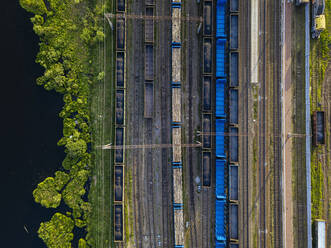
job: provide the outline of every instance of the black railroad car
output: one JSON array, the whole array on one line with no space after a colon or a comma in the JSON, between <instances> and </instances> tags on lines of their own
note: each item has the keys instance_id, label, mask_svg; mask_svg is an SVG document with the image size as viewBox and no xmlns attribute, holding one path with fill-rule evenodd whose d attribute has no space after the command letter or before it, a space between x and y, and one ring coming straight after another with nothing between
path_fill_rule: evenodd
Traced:
<instances>
[{"instance_id":1,"label":"black railroad car","mask_svg":"<svg viewBox=\"0 0 331 248\"><path fill-rule=\"evenodd\" d=\"M117 205L114 205L114 240L115 242L119 242L123 241L124 236L123 233L123 205L119 204L115 204Z\"/></svg>"},{"instance_id":2,"label":"black railroad car","mask_svg":"<svg viewBox=\"0 0 331 248\"><path fill-rule=\"evenodd\" d=\"M117 12L124 12L125 10L125 0L116 0L117 4Z\"/></svg>"},{"instance_id":3,"label":"black railroad car","mask_svg":"<svg viewBox=\"0 0 331 248\"><path fill-rule=\"evenodd\" d=\"M212 72L212 39L210 38L204 38L203 41L203 72L206 74L211 74Z\"/></svg>"},{"instance_id":4,"label":"black railroad car","mask_svg":"<svg viewBox=\"0 0 331 248\"><path fill-rule=\"evenodd\" d=\"M125 57L124 52L116 52L116 83L117 87L124 87L124 59Z\"/></svg>"},{"instance_id":5,"label":"black railroad car","mask_svg":"<svg viewBox=\"0 0 331 248\"><path fill-rule=\"evenodd\" d=\"M149 80L150 81L154 79L154 48L152 44L146 44L145 47L145 80Z\"/></svg>"},{"instance_id":6,"label":"black railroad car","mask_svg":"<svg viewBox=\"0 0 331 248\"><path fill-rule=\"evenodd\" d=\"M122 89L118 89L120 90L116 90L116 111L115 109L116 117L116 124L121 125L125 124L124 123L124 90Z\"/></svg>"},{"instance_id":7,"label":"black railroad car","mask_svg":"<svg viewBox=\"0 0 331 248\"><path fill-rule=\"evenodd\" d=\"M203 76L203 111L207 111L205 112L211 111L211 83L212 79L211 76Z\"/></svg>"},{"instance_id":8,"label":"black railroad car","mask_svg":"<svg viewBox=\"0 0 331 248\"><path fill-rule=\"evenodd\" d=\"M212 126L211 119L211 114L203 114L203 148L211 148L211 124Z\"/></svg>"},{"instance_id":9,"label":"black railroad car","mask_svg":"<svg viewBox=\"0 0 331 248\"><path fill-rule=\"evenodd\" d=\"M115 162L118 163L123 163L123 148L124 132L124 128L120 127L117 127L115 131L116 146L117 146L121 146L118 148L116 147L115 152Z\"/></svg>"},{"instance_id":10,"label":"black railroad car","mask_svg":"<svg viewBox=\"0 0 331 248\"><path fill-rule=\"evenodd\" d=\"M153 43L154 41L154 19L153 21L154 13L154 8L152 7L146 7L146 11L145 28L145 42L148 43Z\"/></svg>"},{"instance_id":11,"label":"black railroad car","mask_svg":"<svg viewBox=\"0 0 331 248\"><path fill-rule=\"evenodd\" d=\"M116 46L118 50L124 50L125 46L125 19L123 18L118 18L116 21L116 35L117 33L116 42Z\"/></svg>"},{"instance_id":12,"label":"black railroad car","mask_svg":"<svg viewBox=\"0 0 331 248\"><path fill-rule=\"evenodd\" d=\"M124 167L122 166L116 165L114 169L114 198L115 202L121 202L123 201L123 197L124 183L123 185L124 179Z\"/></svg>"},{"instance_id":13,"label":"black railroad car","mask_svg":"<svg viewBox=\"0 0 331 248\"><path fill-rule=\"evenodd\" d=\"M212 2L204 2L203 15L204 23L203 21L203 26L204 36L211 36L213 31L212 28L213 18L213 14L212 16L213 11Z\"/></svg>"},{"instance_id":14,"label":"black railroad car","mask_svg":"<svg viewBox=\"0 0 331 248\"><path fill-rule=\"evenodd\" d=\"M202 175L203 181L203 186L206 187L210 187L211 183L211 152L209 151L204 151L202 156L203 172L203 177Z\"/></svg>"}]
</instances>

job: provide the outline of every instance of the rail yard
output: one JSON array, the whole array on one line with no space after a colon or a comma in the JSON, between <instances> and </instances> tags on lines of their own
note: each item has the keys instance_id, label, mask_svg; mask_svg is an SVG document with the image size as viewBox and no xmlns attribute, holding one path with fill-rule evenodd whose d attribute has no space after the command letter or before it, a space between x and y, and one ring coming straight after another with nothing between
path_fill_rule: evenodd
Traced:
<instances>
[{"instance_id":1,"label":"rail yard","mask_svg":"<svg viewBox=\"0 0 331 248\"><path fill-rule=\"evenodd\" d=\"M308 138L315 147L329 145L328 112L321 109L314 109L310 116L305 115L310 106L305 96L304 84L309 66L301 66L307 56L307 31L293 29L309 19L304 14L310 3L255 0L200 0L196 1L174 0L143 0L139 1L113 0L114 13L106 13L113 26L109 31L114 37L112 61L114 76L114 96L111 110L113 136L108 144L103 144L99 149L110 150L111 167L111 211L109 239L115 247L178 247L206 248L217 247L312 247L313 240L320 235L311 235L309 192L310 181L307 173L310 169L310 164L301 153L307 154ZM328 230L323 223L330 223L330 218L325 221L316 222L321 230ZM305 133L307 126L311 133Z\"/></svg>"}]
</instances>

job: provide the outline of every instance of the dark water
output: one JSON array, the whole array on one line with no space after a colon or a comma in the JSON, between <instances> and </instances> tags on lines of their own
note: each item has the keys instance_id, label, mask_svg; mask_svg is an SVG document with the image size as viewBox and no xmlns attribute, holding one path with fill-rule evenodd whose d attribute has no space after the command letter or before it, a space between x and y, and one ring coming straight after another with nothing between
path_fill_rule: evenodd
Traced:
<instances>
[{"instance_id":1,"label":"dark water","mask_svg":"<svg viewBox=\"0 0 331 248\"><path fill-rule=\"evenodd\" d=\"M45 247L36 234L40 221L48 220L53 212L33 202L32 192L38 182L47 176L51 176L55 170L59 168L64 156L62 148L58 148L56 144L61 136L62 124L58 114L62 105L62 97L54 92L48 92L35 84L35 79L44 72L41 67L34 62L38 49L38 37L32 32L32 25L29 19L30 15L19 7L18 0L4 1L1 13L1 48L1 106L1 161L1 201L0 248L34 248ZM24 224L28 230L28 234L24 229Z\"/></svg>"}]
</instances>

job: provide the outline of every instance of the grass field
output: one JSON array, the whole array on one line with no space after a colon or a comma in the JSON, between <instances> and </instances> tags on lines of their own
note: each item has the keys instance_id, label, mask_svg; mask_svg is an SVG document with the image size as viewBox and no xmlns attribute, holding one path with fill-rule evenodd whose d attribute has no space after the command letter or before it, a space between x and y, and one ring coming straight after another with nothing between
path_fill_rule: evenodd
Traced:
<instances>
[{"instance_id":1,"label":"grass field","mask_svg":"<svg viewBox=\"0 0 331 248\"><path fill-rule=\"evenodd\" d=\"M327 107L327 100L323 99L323 90L327 88L325 84L326 71L330 58L330 51L329 47L331 43L331 39L330 35L331 31L331 2L326 0L326 6L325 13L326 17L327 29L323 31L320 38L311 41L311 59L310 63L311 83L311 113L317 110L325 110ZM324 151L321 146L316 148L312 149L311 163L312 167L312 218L324 218L324 207L323 200L325 196L324 191L324 181L323 164L319 158ZM327 136L326 141L327 150L330 149L329 139Z\"/></svg>"},{"instance_id":2,"label":"grass field","mask_svg":"<svg viewBox=\"0 0 331 248\"><path fill-rule=\"evenodd\" d=\"M113 192L112 180L113 174L113 150L102 150L101 146L105 144L113 143L114 131L114 100L114 58L114 35L106 19L104 25L105 38L104 43L100 43L98 49L94 51L94 59L93 64L100 72L105 71L105 78L93 86L91 90L91 100L92 146L92 175L91 186L89 194L89 199L93 208L93 213L90 219L88 228L92 243L92 247L114 247L112 236L113 228L112 212ZM106 7L108 11L114 8L111 0Z\"/></svg>"}]
</instances>

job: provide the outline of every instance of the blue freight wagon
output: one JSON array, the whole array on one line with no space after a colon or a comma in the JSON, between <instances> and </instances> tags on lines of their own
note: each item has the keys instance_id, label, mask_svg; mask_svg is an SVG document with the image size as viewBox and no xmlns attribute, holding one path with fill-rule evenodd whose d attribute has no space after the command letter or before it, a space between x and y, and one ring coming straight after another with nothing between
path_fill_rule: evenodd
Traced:
<instances>
[{"instance_id":1,"label":"blue freight wagon","mask_svg":"<svg viewBox=\"0 0 331 248\"><path fill-rule=\"evenodd\" d=\"M226 243L224 242L220 242L216 241L215 244L215 248L225 248L226 247Z\"/></svg>"},{"instance_id":2,"label":"blue freight wagon","mask_svg":"<svg viewBox=\"0 0 331 248\"><path fill-rule=\"evenodd\" d=\"M230 55L230 63L229 61L230 66L229 71L230 69L230 87L237 87L239 84L238 67L239 69L239 56L238 52L231 52Z\"/></svg>"},{"instance_id":3,"label":"blue freight wagon","mask_svg":"<svg viewBox=\"0 0 331 248\"><path fill-rule=\"evenodd\" d=\"M216 157L221 158L225 158L225 135L224 137L225 129L225 120L223 119L216 119L216 127L215 125L216 131Z\"/></svg>"},{"instance_id":4,"label":"blue freight wagon","mask_svg":"<svg viewBox=\"0 0 331 248\"><path fill-rule=\"evenodd\" d=\"M236 89L230 89L229 94L229 104L230 110L229 108L230 123L233 124L238 124L238 90Z\"/></svg>"},{"instance_id":5,"label":"blue freight wagon","mask_svg":"<svg viewBox=\"0 0 331 248\"><path fill-rule=\"evenodd\" d=\"M224 242L226 241L226 220L225 216L226 202L223 200L216 200L215 203L215 237L217 241Z\"/></svg>"},{"instance_id":6,"label":"blue freight wagon","mask_svg":"<svg viewBox=\"0 0 331 248\"><path fill-rule=\"evenodd\" d=\"M217 1L216 12L216 38L224 38L227 36L226 33L226 0L219 0Z\"/></svg>"},{"instance_id":7,"label":"blue freight wagon","mask_svg":"<svg viewBox=\"0 0 331 248\"><path fill-rule=\"evenodd\" d=\"M226 101L225 97L226 83L226 79L217 79L216 82L216 117L220 118L224 118L226 117L225 106L225 101Z\"/></svg>"},{"instance_id":8,"label":"blue freight wagon","mask_svg":"<svg viewBox=\"0 0 331 248\"><path fill-rule=\"evenodd\" d=\"M225 174L226 160L220 159L216 159L216 199L220 200L224 200L226 199L226 195L225 178Z\"/></svg>"},{"instance_id":9,"label":"blue freight wagon","mask_svg":"<svg viewBox=\"0 0 331 248\"><path fill-rule=\"evenodd\" d=\"M238 50L238 15L231 15L230 18L230 49L236 50L237 48Z\"/></svg>"},{"instance_id":10,"label":"blue freight wagon","mask_svg":"<svg viewBox=\"0 0 331 248\"><path fill-rule=\"evenodd\" d=\"M226 39L217 39L216 44L216 77L219 78L224 78L227 76L226 71Z\"/></svg>"}]
</instances>

